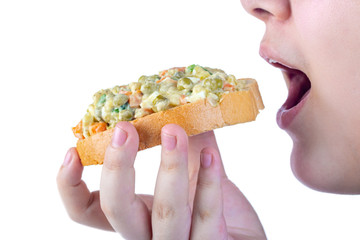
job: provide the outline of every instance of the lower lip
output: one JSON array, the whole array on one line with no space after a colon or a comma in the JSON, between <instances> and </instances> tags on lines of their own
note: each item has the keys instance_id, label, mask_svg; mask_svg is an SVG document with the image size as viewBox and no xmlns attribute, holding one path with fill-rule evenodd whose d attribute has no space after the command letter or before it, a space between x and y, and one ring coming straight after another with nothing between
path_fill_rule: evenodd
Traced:
<instances>
[{"instance_id":1,"label":"lower lip","mask_svg":"<svg viewBox=\"0 0 360 240\"><path fill-rule=\"evenodd\" d=\"M281 128L285 130L288 129L291 124L296 117L299 113L303 107L309 97L310 89L309 90L304 96L298 104L289 109L285 109L284 107L280 108L277 113L277 123L279 126Z\"/></svg>"}]
</instances>

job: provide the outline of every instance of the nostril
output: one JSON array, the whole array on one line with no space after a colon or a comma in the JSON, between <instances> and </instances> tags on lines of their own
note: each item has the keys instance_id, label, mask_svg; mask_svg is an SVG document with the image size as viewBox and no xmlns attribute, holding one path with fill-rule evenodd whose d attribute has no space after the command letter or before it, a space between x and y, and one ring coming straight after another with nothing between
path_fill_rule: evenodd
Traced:
<instances>
[{"instance_id":1,"label":"nostril","mask_svg":"<svg viewBox=\"0 0 360 240\"><path fill-rule=\"evenodd\" d=\"M259 18L262 19L266 18L267 17L272 15L271 12L268 11L262 8L257 8L253 9L253 15L254 15Z\"/></svg>"}]
</instances>

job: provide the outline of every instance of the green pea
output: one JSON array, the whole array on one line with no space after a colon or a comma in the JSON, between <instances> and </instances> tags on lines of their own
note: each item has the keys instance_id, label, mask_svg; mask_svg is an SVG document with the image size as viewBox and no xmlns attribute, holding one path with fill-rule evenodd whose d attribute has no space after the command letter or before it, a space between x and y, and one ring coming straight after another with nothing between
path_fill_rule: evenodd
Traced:
<instances>
[{"instance_id":1,"label":"green pea","mask_svg":"<svg viewBox=\"0 0 360 240\"><path fill-rule=\"evenodd\" d=\"M184 72L179 71L179 72L174 73L174 74L171 78L174 80L178 80L183 77L184 77Z\"/></svg>"},{"instance_id":2,"label":"green pea","mask_svg":"<svg viewBox=\"0 0 360 240\"><path fill-rule=\"evenodd\" d=\"M212 78L208 78L203 81L203 86L208 89L212 91L214 91L218 89L221 89L223 86L223 82L220 78L210 79Z\"/></svg>"},{"instance_id":3,"label":"green pea","mask_svg":"<svg viewBox=\"0 0 360 240\"><path fill-rule=\"evenodd\" d=\"M153 101L153 105L155 105L161 101L163 101L167 99L161 95L159 95L157 96L156 97Z\"/></svg>"},{"instance_id":4,"label":"green pea","mask_svg":"<svg viewBox=\"0 0 360 240\"><path fill-rule=\"evenodd\" d=\"M133 115L132 111L128 110L123 110L118 114L121 116L119 116L122 121L128 121L132 120L133 116Z\"/></svg>"},{"instance_id":5,"label":"green pea","mask_svg":"<svg viewBox=\"0 0 360 240\"><path fill-rule=\"evenodd\" d=\"M177 86L178 90L191 89L193 87L193 83L190 79L185 77L186 78L182 78L178 81Z\"/></svg>"},{"instance_id":6,"label":"green pea","mask_svg":"<svg viewBox=\"0 0 360 240\"><path fill-rule=\"evenodd\" d=\"M160 79L160 76L155 74L156 75L147 76L146 80L149 81L155 82L156 81Z\"/></svg>"},{"instance_id":7,"label":"green pea","mask_svg":"<svg viewBox=\"0 0 360 240\"><path fill-rule=\"evenodd\" d=\"M147 76L143 75L138 79L138 82L143 83L145 83L146 79L146 77Z\"/></svg>"},{"instance_id":8,"label":"green pea","mask_svg":"<svg viewBox=\"0 0 360 240\"><path fill-rule=\"evenodd\" d=\"M220 79L215 79L216 83L217 89L222 89L223 85L223 81Z\"/></svg>"},{"instance_id":9,"label":"green pea","mask_svg":"<svg viewBox=\"0 0 360 240\"><path fill-rule=\"evenodd\" d=\"M156 84L153 82L147 82L144 84L142 84L141 89L140 88L141 92L143 92L145 94L150 94L156 90Z\"/></svg>"}]
</instances>

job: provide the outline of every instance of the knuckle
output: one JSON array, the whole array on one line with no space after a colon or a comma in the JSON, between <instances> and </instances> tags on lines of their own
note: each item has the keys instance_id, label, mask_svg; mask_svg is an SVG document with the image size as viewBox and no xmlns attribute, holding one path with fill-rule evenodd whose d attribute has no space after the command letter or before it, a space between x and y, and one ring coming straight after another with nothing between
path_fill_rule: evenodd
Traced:
<instances>
[{"instance_id":1,"label":"knuckle","mask_svg":"<svg viewBox=\"0 0 360 240\"><path fill-rule=\"evenodd\" d=\"M214 182L210 179L199 178L197 184L197 188L202 189L204 189L213 188L214 184Z\"/></svg>"},{"instance_id":2,"label":"knuckle","mask_svg":"<svg viewBox=\"0 0 360 240\"><path fill-rule=\"evenodd\" d=\"M101 209L106 217L111 219L116 218L114 217L118 214L116 214L116 210L114 209L116 209L113 205L103 201L101 201L100 205Z\"/></svg>"},{"instance_id":3,"label":"knuckle","mask_svg":"<svg viewBox=\"0 0 360 240\"><path fill-rule=\"evenodd\" d=\"M161 161L161 162L160 166L162 171L167 172L173 172L177 171L180 167L180 163L177 161Z\"/></svg>"},{"instance_id":4,"label":"knuckle","mask_svg":"<svg viewBox=\"0 0 360 240\"><path fill-rule=\"evenodd\" d=\"M212 216L211 211L204 209L197 211L198 218L203 222L207 221L207 220L211 219Z\"/></svg>"},{"instance_id":5,"label":"knuckle","mask_svg":"<svg viewBox=\"0 0 360 240\"><path fill-rule=\"evenodd\" d=\"M86 205L80 206L75 207L77 208L69 208L68 210L68 214L71 220L72 220L75 222L82 224L87 224L85 223L89 221L89 216L93 216L94 214L95 209L91 207L90 207L96 200L96 194L92 193Z\"/></svg>"},{"instance_id":6,"label":"knuckle","mask_svg":"<svg viewBox=\"0 0 360 240\"><path fill-rule=\"evenodd\" d=\"M165 220L171 218L175 215L175 209L169 205L163 204L159 203L161 204L156 204L153 210L153 214L154 213L156 218L160 220Z\"/></svg>"},{"instance_id":7,"label":"knuckle","mask_svg":"<svg viewBox=\"0 0 360 240\"><path fill-rule=\"evenodd\" d=\"M123 155L120 151L112 149L110 151L108 148L108 151L106 151L104 162L104 166L107 170L112 171L118 171L122 169L132 167L131 161L127 161L126 157L124 156Z\"/></svg>"},{"instance_id":8,"label":"knuckle","mask_svg":"<svg viewBox=\"0 0 360 240\"><path fill-rule=\"evenodd\" d=\"M115 172L120 170L124 168L124 164L117 160L111 159L107 159L105 158L104 164L103 168L104 166L107 170L111 171L115 171Z\"/></svg>"},{"instance_id":9,"label":"knuckle","mask_svg":"<svg viewBox=\"0 0 360 240\"><path fill-rule=\"evenodd\" d=\"M199 168L196 167L191 169L189 167L189 181L190 183L194 183L194 186L196 186L198 179Z\"/></svg>"},{"instance_id":10,"label":"knuckle","mask_svg":"<svg viewBox=\"0 0 360 240\"><path fill-rule=\"evenodd\" d=\"M69 218L73 221L77 223L78 223L82 224L84 221L84 213L81 211L71 211L73 212L68 212Z\"/></svg>"}]
</instances>

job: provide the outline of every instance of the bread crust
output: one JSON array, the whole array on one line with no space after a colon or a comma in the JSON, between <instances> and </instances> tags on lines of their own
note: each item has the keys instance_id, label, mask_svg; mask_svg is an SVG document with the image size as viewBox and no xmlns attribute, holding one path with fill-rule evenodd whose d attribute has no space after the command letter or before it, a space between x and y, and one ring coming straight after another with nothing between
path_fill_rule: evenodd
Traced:
<instances>
[{"instance_id":1,"label":"bread crust","mask_svg":"<svg viewBox=\"0 0 360 240\"><path fill-rule=\"evenodd\" d=\"M243 90L229 93L224 95L217 106L212 106L204 99L169 109L165 111L154 113L132 121L131 122L135 127L139 135L139 150L143 150L161 144L161 140L160 136L162 127L168 124L173 123L182 127L189 136L195 135L218 128L245 122L254 121L260 110L264 108L263 102L259 90L257 83L254 79L242 79L246 81L246 86ZM77 142L77 148L81 161L84 166L90 165L103 164L106 149L110 142L115 129L110 129Z\"/></svg>"}]
</instances>

